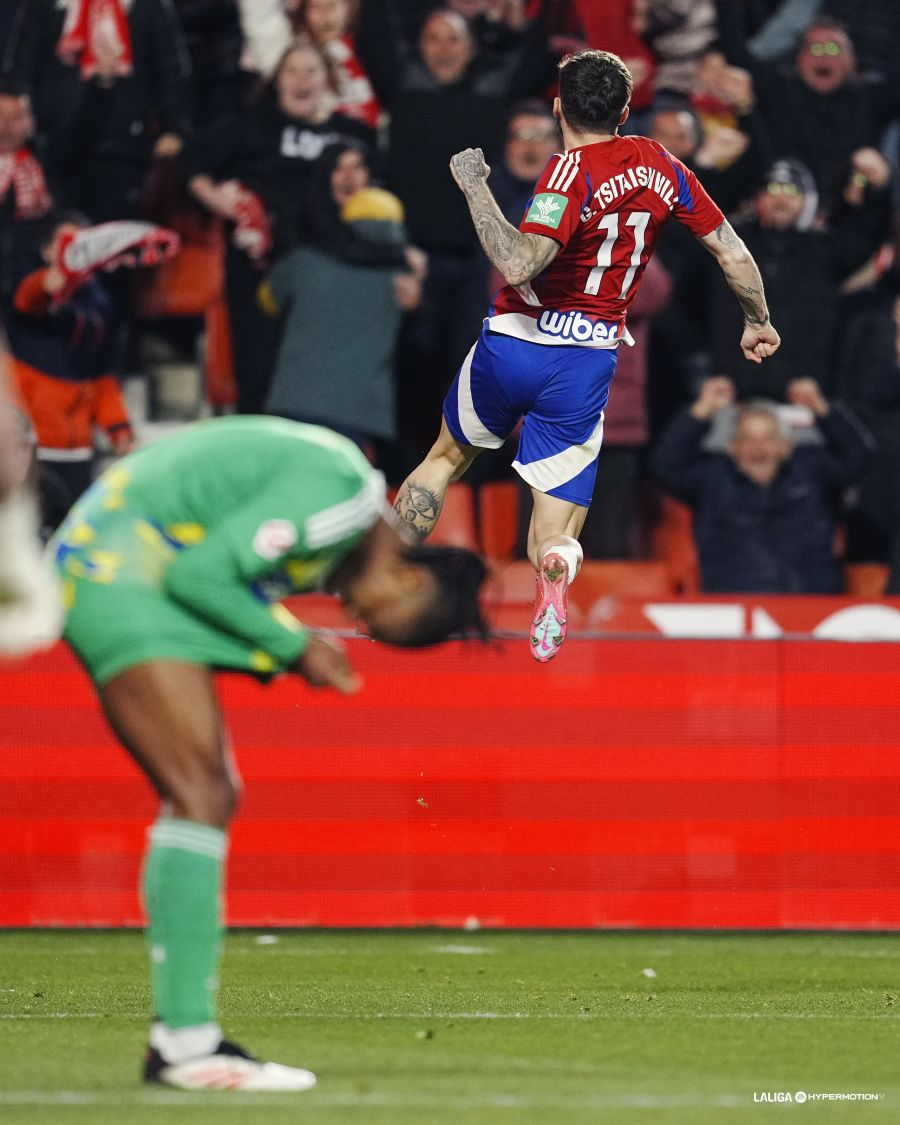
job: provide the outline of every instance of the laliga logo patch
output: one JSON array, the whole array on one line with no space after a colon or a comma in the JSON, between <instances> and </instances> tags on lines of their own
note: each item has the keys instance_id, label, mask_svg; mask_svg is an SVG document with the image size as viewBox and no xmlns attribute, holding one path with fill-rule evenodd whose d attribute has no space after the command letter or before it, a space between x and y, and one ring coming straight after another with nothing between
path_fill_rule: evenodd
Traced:
<instances>
[{"instance_id":1,"label":"laliga logo patch","mask_svg":"<svg viewBox=\"0 0 900 1125\"><path fill-rule=\"evenodd\" d=\"M273 519L265 522L259 527L254 536L252 545L255 552L262 558L268 560L274 560L282 556L294 546L298 539L298 532L295 526L289 521L281 519Z\"/></svg>"}]
</instances>

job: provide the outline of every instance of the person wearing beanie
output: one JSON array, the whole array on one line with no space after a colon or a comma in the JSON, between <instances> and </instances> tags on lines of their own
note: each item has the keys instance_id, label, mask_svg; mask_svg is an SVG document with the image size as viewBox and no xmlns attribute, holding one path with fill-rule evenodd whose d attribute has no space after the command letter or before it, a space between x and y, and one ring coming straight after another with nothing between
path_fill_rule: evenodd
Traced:
<instances>
[{"instance_id":1,"label":"person wearing beanie","mask_svg":"<svg viewBox=\"0 0 900 1125\"><path fill-rule=\"evenodd\" d=\"M764 367L751 369L733 358L732 334L737 324L726 288L716 282L713 289L711 311L713 370L734 380L741 397L760 396L783 401L787 385L795 378L814 377L830 391L840 283L876 251L886 236L889 214L889 165L873 150L860 150L858 162L847 174L847 194L826 228L816 223L819 196L810 169L794 158L776 160L766 171L754 197L754 217L736 227L757 262L771 300L777 306L784 329L783 345ZM864 169L866 182L859 197L851 192L859 191Z\"/></svg>"},{"instance_id":2,"label":"person wearing beanie","mask_svg":"<svg viewBox=\"0 0 900 1125\"><path fill-rule=\"evenodd\" d=\"M265 403L266 412L295 420L324 424L350 438L371 455L373 442L393 442L397 436L394 367L395 344L404 311L415 307L421 295L422 261L414 252L408 258L403 206L397 196L369 183L370 171L359 145L336 145L322 160L323 198L316 212L317 241L297 248L278 262L261 287L259 298L263 308L274 315L284 313L284 324L271 387Z\"/></svg>"}]
</instances>

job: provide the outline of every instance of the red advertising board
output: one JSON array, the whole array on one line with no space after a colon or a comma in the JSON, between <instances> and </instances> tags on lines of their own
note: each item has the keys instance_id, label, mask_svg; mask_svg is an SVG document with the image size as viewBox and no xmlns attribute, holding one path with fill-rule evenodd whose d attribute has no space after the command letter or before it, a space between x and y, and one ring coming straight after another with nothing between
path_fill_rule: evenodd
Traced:
<instances>
[{"instance_id":1,"label":"red advertising board","mask_svg":"<svg viewBox=\"0 0 900 1125\"><path fill-rule=\"evenodd\" d=\"M393 652L359 638L349 642L366 687L352 699L312 691L292 677L265 687L246 677L222 676L221 697L246 789L232 834L227 918L231 924L352 926L463 925L561 927L900 928L900 756L897 752L900 646L789 639L582 638L576 635L551 665L537 666L521 638L486 646L453 644L424 654ZM145 832L156 811L148 785L106 730L87 679L63 646L0 672L0 925L139 925L138 873Z\"/></svg>"}]
</instances>

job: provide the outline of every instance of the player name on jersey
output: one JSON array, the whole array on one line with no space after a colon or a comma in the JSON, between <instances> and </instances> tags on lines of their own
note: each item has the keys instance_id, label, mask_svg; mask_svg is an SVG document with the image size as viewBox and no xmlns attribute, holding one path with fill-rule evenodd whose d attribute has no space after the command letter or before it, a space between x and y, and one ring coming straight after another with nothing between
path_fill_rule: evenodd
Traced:
<instances>
[{"instance_id":1,"label":"player name on jersey","mask_svg":"<svg viewBox=\"0 0 900 1125\"><path fill-rule=\"evenodd\" d=\"M677 194L676 184L663 172L640 164L612 176L603 182L591 197L604 205L608 205L637 188L646 188L656 193L666 204L670 211L673 207Z\"/></svg>"},{"instance_id":2,"label":"player name on jersey","mask_svg":"<svg viewBox=\"0 0 900 1125\"><path fill-rule=\"evenodd\" d=\"M561 248L547 268L527 285L507 286L496 295L488 330L544 345L610 348L631 340L624 322L663 224L673 216L699 239L709 235L725 218L687 166L652 139L638 136L616 137L578 147L552 157L538 182L520 230L555 240Z\"/></svg>"}]
</instances>

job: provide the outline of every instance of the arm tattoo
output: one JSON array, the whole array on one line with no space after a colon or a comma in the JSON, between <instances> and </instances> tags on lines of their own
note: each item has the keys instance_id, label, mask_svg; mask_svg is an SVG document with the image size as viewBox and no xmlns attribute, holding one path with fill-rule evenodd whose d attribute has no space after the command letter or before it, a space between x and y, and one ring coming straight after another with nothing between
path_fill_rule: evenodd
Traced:
<instances>
[{"instance_id":1,"label":"arm tattoo","mask_svg":"<svg viewBox=\"0 0 900 1125\"><path fill-rule=\"evenodd\" d=\"M425 485L408 480L400 489L393 506L393 510L399 521L403 523L421 539L426 538L434 528L441 511L442 501L437 492Z\"/></svg>"},{"instance_id":2,"label":"arm tattoo","mask_svg":"<svg viewBox=\"0 0 900 1125\"><path fill-rule=\"evenodd\" d=\"M716 240L723 248L723 254L718 260L728 283L741 305L746 323L758 326L767 323L769 319L761 276L756 264L729 222L725 219L715 231Z\"/></svg>"},{"instance_id":3,"label":"arm tattoo","mask_svg":"<svg viewBox=\"0 0 900 1125\"><path fill-rule=\"evenodd\" d=\"M551 262L558 252L558 244L548 237L520 232L505 219L482 176L476 176L471 186L467 183L464 190L476 231L484 251L499 273L512 285L522 284L533 279Z\"/></svg>"},{"instance_id":4,"label":"arm tattoo","mask_svg":"<svg viewBox=\"0 0 900 1125\"><path fill-rule=\"evenodd\" d=\"M716 229L715 233L717 239L721 244L730 249L740 246L740 241L737 236L730 223L725 219Z\"/></svg>"},{"instance_id":5,"label":"arm tattoo","mask_svg":"<svg viewBox=\"0 0 900 1125\"><path fill-rule=\"evenodd\" d=\"M456 158L454 162L457 173L462 182L466 192L484 181L485 171L485 163L483 157L473 151L467 151Z\"/></svg>"}]
</instances>

